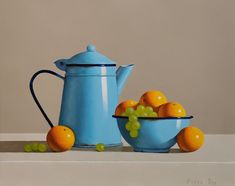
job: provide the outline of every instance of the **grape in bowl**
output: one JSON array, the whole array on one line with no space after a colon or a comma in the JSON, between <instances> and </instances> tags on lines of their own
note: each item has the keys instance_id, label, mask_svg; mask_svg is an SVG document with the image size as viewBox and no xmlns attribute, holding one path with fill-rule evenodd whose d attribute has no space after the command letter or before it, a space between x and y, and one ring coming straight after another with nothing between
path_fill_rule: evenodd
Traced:
<instances>
[{"instance_id":1,"label":"grape in bowl","mask_svg":"<svg viewBox=\"0 0 235 186\"><path fill-rule=\"evenodd\" d=\"M130 132L130 131L126 129L126 125L129 121L128 116L114 116L116 115L112 116L117 119L118 126L122 136L127 142L129 144L134 148L134 151L141 152L168 152L172 146L176 145L176 137L179 132L184 128L190 125L191 120L194 116L178 117L166 117L162 118L158 117L138 117L138 122L140 123L140 127L138 130L138 135L135 137L131 137Z\"/></svg>"}]
</instances>

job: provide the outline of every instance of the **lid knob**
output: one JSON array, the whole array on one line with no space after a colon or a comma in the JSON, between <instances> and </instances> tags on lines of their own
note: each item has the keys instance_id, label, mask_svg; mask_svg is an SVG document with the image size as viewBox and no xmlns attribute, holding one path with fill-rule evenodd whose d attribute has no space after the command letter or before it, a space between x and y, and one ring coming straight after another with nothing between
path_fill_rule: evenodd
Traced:
<instances>
[{"instance_id":1,"label":"lid knob","mask_svg":"<svg viewBox=\"0 0 235 186\"><path fill-rule=\"evenodd\" d=\"M95 52L96 50L95 46L91 44L90 43L87 47L87 51L90 52Z\"/></svg>"}]
</instances>

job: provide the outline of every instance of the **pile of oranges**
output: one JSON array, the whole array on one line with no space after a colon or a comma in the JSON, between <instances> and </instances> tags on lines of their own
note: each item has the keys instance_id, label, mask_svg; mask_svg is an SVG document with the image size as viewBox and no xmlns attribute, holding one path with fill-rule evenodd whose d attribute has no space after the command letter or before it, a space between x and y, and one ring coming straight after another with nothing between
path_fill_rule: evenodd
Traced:
<instances>
[{"instance_id":1,"label":"pile of oranges","mask_svg":"<svg viewBox=\"0 0 235 186\"><path fill-rule=\"evenodd\" d=\"M158 113L157 114L157 117L185 117L187 116L186 112L184 108L180 103L176 102L168 102L166 96L160 91L155 90L151 90L144 93L140 98L139 102L138 102L134 100L127 100L122 102L116 107L115 114L116 116L120 116L125 112L127 108L131 108L135 109L140 105L151 107L153 108L154 112ZM181 130L177 136L177 143L181 150L185 152L190 152L198 150L203 144L204 142L204 133L198 128L191 126L190 126Z\"/></svg>"}]
</instances>

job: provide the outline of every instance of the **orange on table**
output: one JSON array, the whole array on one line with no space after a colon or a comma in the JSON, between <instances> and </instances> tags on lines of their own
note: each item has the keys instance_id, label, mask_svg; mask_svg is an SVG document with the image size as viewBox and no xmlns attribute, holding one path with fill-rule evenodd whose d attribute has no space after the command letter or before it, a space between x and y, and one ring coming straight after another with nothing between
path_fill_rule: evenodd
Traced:
<instances>
[{"instance_id":1,"label":"orange on table","mask_svg":"<svg viewBox=\"0 0 235 186\"><path fill-rule=\"evenodd\" d=\"M149 106L153 108L155 112L157 112L160 105L161 105L167 102L167 98L166 97L161 91L155 90L151 90L146 92L141 96L141 97L139 101L139 103L140 105Z\"/></svg>"},{"instance_id":2,"label":"orange on table","mask_svg":"<svg viewBox=\"0 0 235 186\"><path fill-rule=\"evenodd\" d=\"M198 128L191 126L190 126L181 130L177 136L177 143L181 150L185 152L192 152L198 150L204 143L204 133Z\"/></svg>"},{"instance_id":3,"label":"orange on table","mask_svg":"<svg viewBox=\"0 0 235 186\"><path fill-rule=\"evenodd\" d=\"M52 128L50 130L47 135L47 141L48 145L51 149L53 151L60 152L70 150L74 144L75 140L75 136L73 131L69 128L65 126L59 125L61 126L55 126Z\"/></svg>"},{"instance_id":4,"label":"orange on table","mask_svg":"<svg viewBox=\"0 0 235 186\"><path fill-rule=\"evenodd\" d=\"M182 117L186 116L186 112L184 108L180 103L174 102L170 102L166 103L160 106L158 110L158 116L161 117Z\"/></svg>"},{"instance_id":5,"label":"orange on table","mask_svg":"<svg viewBox=\"0 0 235 186\"><path fill-rule=\"evenodd\" d=\"M139 103L133 100L127 100L122 102L116 107L115 114L117 116L118 116L122 114L122 113L126 111L126 108L130 107L135 108L137 105Z\"/></svg>"}]
</instances>

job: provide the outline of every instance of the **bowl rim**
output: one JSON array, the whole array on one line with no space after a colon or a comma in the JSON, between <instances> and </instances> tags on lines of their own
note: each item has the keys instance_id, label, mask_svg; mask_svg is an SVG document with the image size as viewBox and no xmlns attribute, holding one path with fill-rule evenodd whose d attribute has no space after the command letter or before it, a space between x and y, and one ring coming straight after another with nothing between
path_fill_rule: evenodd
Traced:
<instances>
[{"instance_id":1,"label":"bowl rim","mask_svg":"<svg viewBox=\"0 0 235 186\"><path fill-rule=\"evenodd\" d=\"M169 120L176 119L191 119L195 117L191 116L186 116L184 117L138 117L138 119L153 120L162 120L171 119ZM124 118L128 119L128 116L120 116L112 115L113 118Z\"/></svg>"}]
</instances>

